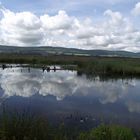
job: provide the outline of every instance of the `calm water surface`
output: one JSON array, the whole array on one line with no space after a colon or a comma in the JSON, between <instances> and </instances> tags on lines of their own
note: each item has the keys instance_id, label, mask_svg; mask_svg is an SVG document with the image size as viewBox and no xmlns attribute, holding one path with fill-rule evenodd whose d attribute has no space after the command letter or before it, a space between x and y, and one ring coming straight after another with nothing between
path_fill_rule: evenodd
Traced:
<instances>
[{"instance_id":1,"label":"calm water surface","mask_svg":"<svg viewBox=\"0 0 140 140\"><path fill-rule=\"evenodd\" d=\"M70 125L79 125L82 127L89 128L99 124L100 122L109 123L113 123L122 124L131 127L135 128L139 127L140 121L140 80L136 79L124 79L101 81L99 77L96 77L88 79L84 76L78 76L76 71L61 70L56 72L52 71L49 72L45 71L43 73L42 69L14 67L12 68L0 69L0 110L2 110L3 103L6 107L10 112L27 110L35 115L46 117L50 122L55 123L64 122Z\"/></svg>"}]
</instances>

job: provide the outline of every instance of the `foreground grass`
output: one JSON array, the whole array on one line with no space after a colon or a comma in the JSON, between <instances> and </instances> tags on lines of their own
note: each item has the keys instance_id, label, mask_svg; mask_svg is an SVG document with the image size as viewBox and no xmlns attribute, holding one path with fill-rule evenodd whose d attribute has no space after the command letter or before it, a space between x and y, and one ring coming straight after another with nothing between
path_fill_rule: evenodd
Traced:
<instances>
[{"instance_id":1,"label":"foreground grass","mask_svg":"<svg viewBox=\"0 0 140 140\"><path fill-rule=\"evenodd\" d=\"M0 140L132 140L134 139L134 135L132 130L128 128L118 125L106 125L102 124L90 130L88 130L84 132L80 130L75 129L76 126L73 126L73 129L71 129L67 126L66 128L65 123L62 123L58 126L51 126L45 118L39 118L27 112L19 113L13 113L9 115L9 114L4 111L1 117L0 118Z\"/></svg>"},{"instance_id":2,"label":"foreground grass","mask_svg":"<svg viewBox=\"0 0 140 140\"><path fill-rule=\"evenodd\" d=\"M102 125L98 126L99 127L93 129L88 132L80 133L79 138L78 136L78 140L133 140L134 138L134 136L131 130L132 129L127 128L117 125Z\"/></svg>"}]
</instances>

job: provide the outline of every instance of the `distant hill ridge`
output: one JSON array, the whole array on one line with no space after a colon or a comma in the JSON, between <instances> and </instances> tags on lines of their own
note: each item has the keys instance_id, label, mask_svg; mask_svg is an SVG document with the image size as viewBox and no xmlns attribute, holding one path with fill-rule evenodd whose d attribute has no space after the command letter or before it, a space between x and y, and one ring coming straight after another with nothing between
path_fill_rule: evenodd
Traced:
<instances>
[{"instance_id":1,"label":"distant hill ridge","mask_svg":"<svg viewBox=\"0 0 140 140\"><path fill-rule=\"evenodd\" d=\"M75 55L92 56L100 56L117 57L136 57L140 58L140 53L129 52L125 51L116 51L100 50L85 50L73 48L54 47L50 46L31 47L24 47L8 46L0 45L0 53L10 54L14 53L12 54L23 54L42 55L44 56L49 54L62 55L62 54L65 55Z\"/></svg>"}]
</instances>

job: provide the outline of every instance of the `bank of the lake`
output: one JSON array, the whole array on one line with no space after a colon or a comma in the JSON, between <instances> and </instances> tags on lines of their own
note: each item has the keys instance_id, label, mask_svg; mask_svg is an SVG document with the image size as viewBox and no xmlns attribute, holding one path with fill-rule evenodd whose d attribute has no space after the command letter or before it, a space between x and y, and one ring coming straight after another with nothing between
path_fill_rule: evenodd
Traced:
<instances>
[{"instance_id":1,"label":"bank of the lake","mask_svg":"<svg viewBox=\"0 0 140 140\"><path fill-rule=\"evenodd\" d=\"M59 55L50 55L46 56L32 55L25 55L9 54L8 56L5 54L4 54L0 56L0 63L5 64L5 63L22 64L38 65L41 67L49 65L65 65L65 68L67 68L67 65L77 65L77 67L72 67L72 69L80 71L79 72L79 74L82 73L98 75L117 76L130 76L128 77L135 76L140 77L140 58L136 58L116 57L99 57L81 56L77 56Z\"/></svg>"}]
</instances>

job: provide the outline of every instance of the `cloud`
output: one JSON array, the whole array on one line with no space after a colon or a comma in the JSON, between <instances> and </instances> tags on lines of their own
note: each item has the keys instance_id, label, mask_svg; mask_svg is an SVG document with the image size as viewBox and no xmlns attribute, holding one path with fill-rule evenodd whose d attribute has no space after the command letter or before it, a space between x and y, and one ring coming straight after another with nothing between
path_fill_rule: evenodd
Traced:
<instances>
[{"instance_id":1,"label":"cloud","mask_svg":"<svg viewBox=\"0 0 140 140\"><path fill-rule=\"evenodd\" d=\"M90 18L80 19L76 17L68 15L66 11L60 9L57 14L51 16L47 14L42 15L38 16L30 12L13 12L1 6L1 10L3 14L3 16L0 21L0 33L1 37L0 40L0 44L10 45L23 46L37 46L41 45L48 46L54 46L71 47L83 49L95 49L118 50L122 50L138 52L140 51L140 30L136 29L130 20L122 15L119 11L113 11L109 9L104 12L102 19L100 23L95 22L94 20Z\"/></svg>"},{"instance_id":2,"label":"cloud","mask_svg":"<svg viewBox=\"0 0 140 140\"><path fill-rule=\"evenodd\" d=\"M2 8L2 11L4 16L1 20L0 23L1 35L3 39L3 40L6 44L13 45L11 44L20 45L34 45L38 44L42 40L43 34L41 27L41 23L39 18L35 15L29 12L15 13L8 10Z\"/></svg>"},{"instance_id":3,"label":"cloud","mask_svg":"<svg viewBox=\"0 0 140 140\"><path fill-rule=\"evenodd\" d=\"M133 15L138 16L140 15L140 2L138 2L135 6L133 10L131 11Z\"/></svg>"},{"instance_id":4,"label":"cloud","mask_svg":"<svg viewBox=\"0 0 140 140\"><path fill-rule=\"evenodd\" d=\"M72 20L67 14L65 11L60 11L59 10L58 15L53 16L45 15L41 16L40 19L44 28L54 30L59 30L63 29L65 30L70 29L72 24Z\"/></svg>"},{"instance_id":5,"label":"cloud","mask_svg":"<svg viewBox=\"0 0 140 140\"><path fill-rule=\"evenodd\" d=\"M105 17L106 15L111 17L111 20L109 20L109 25L114 26L121 26L119 25L123 24L124 20L122 15L120 15L122 14L118 12L114 12L110 10L108 10L104 12Z\"/></svg>"}]
</instances>

